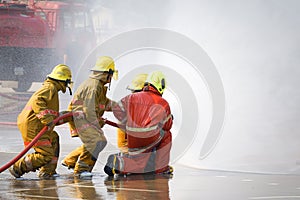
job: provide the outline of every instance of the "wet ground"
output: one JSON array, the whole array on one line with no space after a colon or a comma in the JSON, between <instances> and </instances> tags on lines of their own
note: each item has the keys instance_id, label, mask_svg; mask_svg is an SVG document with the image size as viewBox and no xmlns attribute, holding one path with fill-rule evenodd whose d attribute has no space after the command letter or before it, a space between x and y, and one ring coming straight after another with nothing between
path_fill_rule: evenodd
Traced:
<instances>
[{"instance_id":1,"label":"wet ground","mask_svg":"<svg viewBox=\"0 0 300 200\"><path fill-rule=\"evenodd\" d=\"M93 177L89 179L79 179L73 176L71 171L60 165L58 166L57 171L61 176L53 180L40 180L35 172L25 174L22 179L14 179L7 170L0 174L0 199L81 199L180 199L241 199L300 199L300 175L281 175L242 173L196 169L185 166L174 164L174 172L173 176L165 175L139 175L109 178L103 173L103 160L106 158L109 151L105 150L101 155L101 158L95 167L93 173ZM3 166L21 151L23 147L22 143L18 130L13 127L5 127L1 126L1 133L0 165ZM61 127L58 131L63 133L61 136L61 152L60 161L69 152L81 143L70 138L69 135L64 134L65 127Z\"/></svg>"},{"instance_id":2,"label":"wet ground","mask_svg":"<svg viewBox=\"0 0 300 200\"><path fill-rule=\"evenodd\" d=\"M165 175L135 175L110 178L105 175L103 171L103 166L108 155L116 151L114 132L109 129L105 129L109 142L108 146L101 153L93 172L93 177L88 179L79 179L73 176L71 171L60 165L58 166L57 171L61 176L52 180L41 180L37 178L37 174L33 172L24 175L22 179L14 179L7 170L0 174L0 199L36 199L40 200L45 199L115 199L119 200L128 199L176 199L180 200L185 199L229 200L252 199L300 199L300 175L285 175L259 174L206 170L202 169L200 165L198 169L176 164L173 165L175 170L173 176ZM23 144L20 133L14 124L18 113L26 101L14 95L9 98L6 96L0 96L1 100L0 131L0 168L23 150ZM63 125L56 128L60 135L61 149L59 164L63 157L69 152L81 144L80 139L75 139L70 137L67 126ZM21 97L26 99L29 96L21 94ZM13 95L10 93L5 93L5 95ZM65 102L69 99L61 99Z\"/></svg>"}]
</instances>

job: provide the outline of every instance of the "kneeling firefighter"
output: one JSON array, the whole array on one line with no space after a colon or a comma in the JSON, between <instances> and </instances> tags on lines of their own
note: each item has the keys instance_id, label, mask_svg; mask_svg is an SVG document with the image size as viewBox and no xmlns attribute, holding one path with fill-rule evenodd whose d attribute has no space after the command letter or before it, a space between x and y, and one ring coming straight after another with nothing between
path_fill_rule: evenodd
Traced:
<instances>
[{"instance_id":1,"label":"kneeling firefighter","mask_svg":"<svg viewBox=\"0 0 300 200\"><path fill-rule=\"evenodd\" d=\"M141 74L136 75L129 86L127 86L127 89L131 91L131 93L134 93L142 91L143 88L148 75L148 74L143 73ZM125 131L120 128L118 128L117 131L117 143L119 150L120 148L121 153L128 153L127 137Z\"/></svg>"},{"instance_id":2,"label":"kneeling firefighter","mask_svg":"<svg viewBox=\"0 0 300 200\"><path fill-rule=\"evenodd\" d=\"M9 170L12 175L17 178L21 177L25 173L39 169L39 178L46 178L58 176L56 170L59 153L59 135L53 130L54 126L51 126L54 119L59 116L59 97L58 92L61 91L65 93L68 87L71 96L71 89L72 77L70 68L67 65L61 64L55 66L51 73L47 77L40 89L39 89L33 94L20 114L18 115L17 124L22 136L25 147L29 144L46 125L49 127L48 131L43 134L35 144L33 147L35 152L27 155L16 162ZM64 119L65 122L72 119Z\"/></svg>"},{"instance_id":3,"label":"kneeling firefighter","mask_svg":"<svg viewBox=\"0 0 300 200\"><path fill-rule=\"evenodd\" d=\"M115 174L125 174L156 173L172 173L173 169L169 165L171 145L172 145L172 135L170 130L173 123L173 118L171 114L169 103L161 97L166 87L166 80L164 74L158 70L149 75L141 92L133 93L128 95L121 99L115 107L113 107L113 114L118 120L126 126L128 154L116 154L110 155L104 168L105 173L112 177Z\"/></svg>"}]
</instances>

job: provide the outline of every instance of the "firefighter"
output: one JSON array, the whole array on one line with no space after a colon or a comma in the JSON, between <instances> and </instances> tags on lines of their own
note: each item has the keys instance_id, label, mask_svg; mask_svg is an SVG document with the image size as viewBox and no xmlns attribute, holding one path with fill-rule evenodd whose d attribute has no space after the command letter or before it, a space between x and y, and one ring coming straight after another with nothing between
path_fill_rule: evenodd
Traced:
<instances>
[{"instance_id":1,"label":"firefighter","mask_svg":"<svg viewBox=\"0 0 300 200\"><path fill-rule=\"evenodd\" d=\"M107 162L104 168L105 173L112 177L115 174L120 174L161 173L172 173L173 169L169 164L172 139L171 129L173 122L169 104L162 96L166 87L166 80L164 74L158 70L149 75L142 92L133 93L121 99L113 109L113 113L116 118L126 126L127 141L128 149L128 154L113 154L108 157Z\"/></svg>"},{"instance_id":2,"label":"firefighter","mask_svg":"<svg viewBox=\"0 0 300 200\"><path fill-rule=\"evenodd\" d=\"M71 135L74 137L79 136L83 144L79 147L67 155L62 162L62 165L70 168L74 168L74 175L81 177L91 177L92 173L91 172L95 164L99 154L107 144L107 141L102 130L104 123L101 117L102 117L105 111L111 111L112 106L115 102L106 97L107 88L106 84L110 85L112 77L117 80L118 71L115 68L114 60L110 57L106 56L102 56L97 59L96 65L92 69L88 79L81 84L76 91L72 100L69 105L68 110L78 113L83 113L73 118L73 121L69 123L71 131Z\"/></svg>"},{"instance_id":3,"label":"firefighter","mask_svg":"<svg viewBox=\"0 0 300 200\"><path fill-rule=\"evenodd\" d=\"M9 170L12 175L17 178L21 177L22 175L31 171L39 170L38 176L41 178L46 178L58 176L56 170L59 153L59 136L53 129L53 120L59 116L59 91L66 92L66 88L68 88L71 95L71 89L72 77L70 68L64 64L60 64L55 66L51 73L48 75L41 88L36 91L31 97L22 111L18 116L17 124L22 136L25 147L29 144L46 125L49 127L47 132L45 132L33 146L35 152L27 155L15 163Z\"/></svg>"},{"instance_id":4,"label":"firefighter","mask_svg":"<svg viewBox=\"0 0 300 200\"><path fill-rule=\"evenodd\" d=\"M145 74L144 73L136 75L129 86L127 86L127 89L134 93L142 91L144 84L147 78L148 74ZM117 143L119 150L120 148L121 153L128 153L127 138L125 131L120 128L118 128L117 131Z\"/></svg>"}]
</instances>

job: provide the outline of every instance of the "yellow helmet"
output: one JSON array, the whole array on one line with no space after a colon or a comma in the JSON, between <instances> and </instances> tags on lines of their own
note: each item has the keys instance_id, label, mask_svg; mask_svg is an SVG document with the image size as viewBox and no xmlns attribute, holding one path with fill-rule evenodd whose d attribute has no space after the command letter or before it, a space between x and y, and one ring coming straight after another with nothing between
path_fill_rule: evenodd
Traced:
<instances>
[{"instance_id":1,"label":"yellow helmet","mask_svg":"<svg viewBox=\"0 0 300 200\"><path fill-rule=\"evenodd\" d=\"M161 71L154 71L156 72L152 72L148 77L145 84L146 86L146 84L150 84L156 88L160 94L164 94L163 93L166 87L166 83L165 76Z\"/></svg>"},{"instance_id":2,"label":"yellow helmet","mask_svg":"<svg viewBox=\"0 0 300 200\"><path fill-rule=\"evenodd\" d=\"M113 77L116 81L118 78L118 72L115 68L115 64L113 59L111 57L107 56L102 56L98 58L95 65L91 70L91 71L102 72L106 72L113 75Z\"/></svg>"},{"instance_id":3,"label":"yellow helmet","mask_svg":"<svg viewBox=\"0 0 300 200\"><path fill-rule=\"evenodd\" d=\"M70 68L66 65L62 64L58 64L60 65L55 66L52 71L47 77L51 78L56 80L63 81L70 83L72 82L72 76Z\"/></svg>"},{"instance_id":4,"label":"yellow helmet","mask_svg":"<svg viewBox=\"0 0 300 200\"><path fill-rule=\"evenodd\" d=\"M133 80L132 79L131 85L126 88L132 91L138 91L143 89L145 82L147 78L148 74L138 74L138 76L137 74Z\"/></svg>"}]
</instances>

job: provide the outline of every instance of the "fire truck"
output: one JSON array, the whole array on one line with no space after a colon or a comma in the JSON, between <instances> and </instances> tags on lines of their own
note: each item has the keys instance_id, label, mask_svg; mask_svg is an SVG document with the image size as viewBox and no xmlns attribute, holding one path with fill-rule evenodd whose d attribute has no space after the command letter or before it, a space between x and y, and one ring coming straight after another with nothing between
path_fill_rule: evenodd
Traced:
<instances>
[{"instance_id":1,"label":"fire truck","mask_svg":"<svg viewBox=\"0 0 300 200\"><path fill-rule=\"evenodd\" d=\"M26 1L0 1L0 83L2 87L9 87L18 92L23 92L28 90L31 86L33 82L42 82L55 65L62 63L66 64L70 66L74 75L81 62L88 53L96 44L96 38L94 30L92 18L88 6L77 1L36 1L32 0Z\"/></svg>"}]
</instances>

